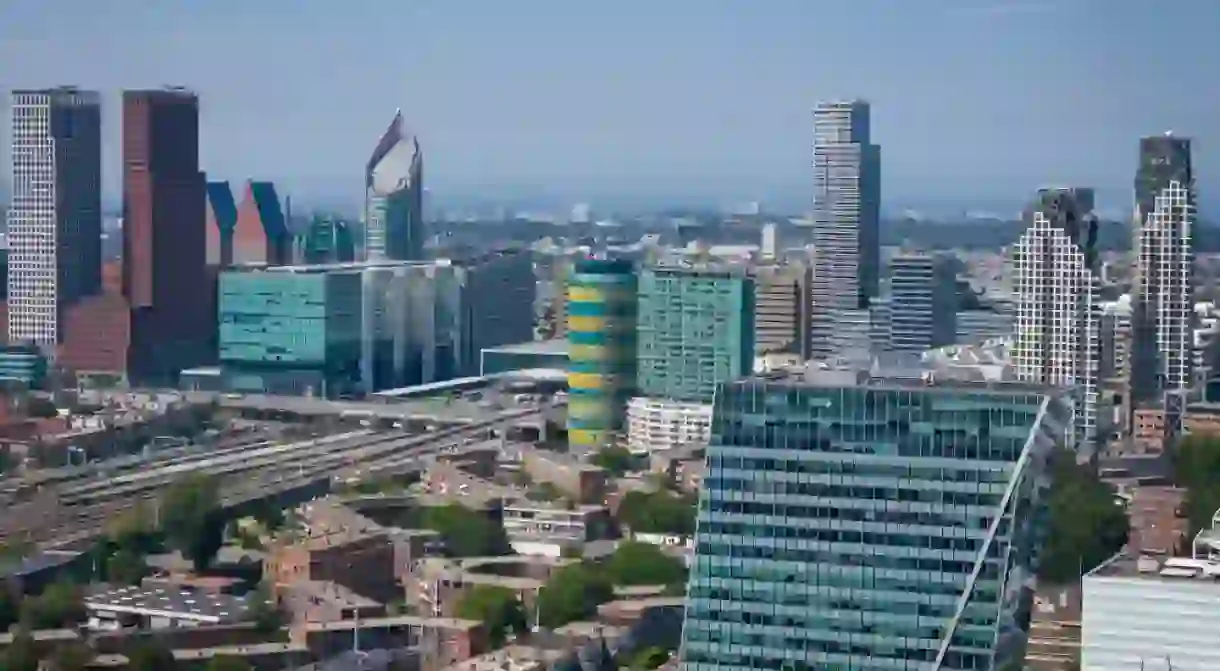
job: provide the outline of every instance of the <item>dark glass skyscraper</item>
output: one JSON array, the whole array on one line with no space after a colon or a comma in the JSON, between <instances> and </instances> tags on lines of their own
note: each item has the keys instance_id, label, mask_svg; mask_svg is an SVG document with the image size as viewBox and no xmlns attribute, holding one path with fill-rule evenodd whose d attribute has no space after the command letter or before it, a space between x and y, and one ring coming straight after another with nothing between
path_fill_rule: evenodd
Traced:
<instances>
[{"instance_id":1,"label":"dark glass skyscraper","mask_svg":"<svg viewBox=\"0 0 1220 671\"><path fill-rule=\"evenodd\" d=\"M681 655L687 671L724 670L1001 669L1019 657L1027 630L1032 593L1028 586L1043 535L1041 508L1049 456L1068 434L1072 411L1056 392L1020 383L979 384L914 376L901 377L840 370L815 371L725 383L716 392L706 474L701 493Z\"/></svg>"},{"instance_id":2,"label":"dark glass skyscraper","mask_svg":"<svg viewBox=\"0 0 1220 671\"><path fill-rule=\"evenodd\" d=\"M132 311L129 373L137 379L175 384L179 370L206 362L209 334L215 330L215 313L210 310L212 293L207 272L207 202L205 178L199 167L199 102L194 92L179 88L123 92L123 290Z\"/></svg>"}]
</instances>

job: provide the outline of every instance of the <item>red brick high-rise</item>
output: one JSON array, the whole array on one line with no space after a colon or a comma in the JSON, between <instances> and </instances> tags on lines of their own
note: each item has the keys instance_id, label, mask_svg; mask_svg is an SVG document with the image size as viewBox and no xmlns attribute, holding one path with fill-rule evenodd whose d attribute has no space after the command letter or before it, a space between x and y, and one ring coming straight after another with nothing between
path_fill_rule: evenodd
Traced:
<instances>
[{"instance_id":1,"label":"red brick high-rise","mask_svg":"<svg viewBox=\"0 0 1220 671\"><path fill-rule=\"evenodd\" d=\"M199 166L199 107L197 94L180 88L123 92L123 293L132 309L128 369L133 380L176 384L179 371L208 362L208 334L215 326L206 269L206 210L205 177Z\"/></svg>"}]
</instances>

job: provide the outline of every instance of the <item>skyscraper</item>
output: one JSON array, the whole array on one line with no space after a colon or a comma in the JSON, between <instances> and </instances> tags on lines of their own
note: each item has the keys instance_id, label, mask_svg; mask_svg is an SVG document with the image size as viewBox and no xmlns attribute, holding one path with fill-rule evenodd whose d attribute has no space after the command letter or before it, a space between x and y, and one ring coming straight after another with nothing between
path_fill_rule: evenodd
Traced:
<instances>
[{"instance_id":1,"label":"skyscraper","mask_svg":"<svg viewBox=\"0 0 1220 671\"><path fill-rule=\"evenodd\" d=\"M723 669L841 669L952 670L1003 669L1021 658L1033 593L1028 587L1044 534L1043 494L1048 458L1065 435L1071 412L1054 390L1013 382L975 385L962 380L837 370L813 371L726 383L716 391L687 597L680 661L688 671Z\"/></svg>"},{"instance_id":2,"label":"skyscraper","mask_svg":"<svg viewBox=\"0 0 1220 671\"><path fill-rule=\"evenodd\" d=\"M417 137L406 134L401 111L398 111L379 141L366 167L365 236L364 254L367 260L397 260L402 261L423 260L425 233L423 218L423 157Z\"/></svg>"},{"instance_id":3,"label":"skyscraper","mask_svg":"<svg viewBox=\"0 0 1220 671\"><path fill-rule=\"evenodd\" d=\"M812 281L813 325L812 350L815 357L825 358L837 355L833 336L836 311L866 309L870 299L878 294L880 174L880 148L870 141L870 105L858 100L818 104L814 111L814 197L813 222L814 267Z\"/></svg>"},{"instance_id":4,"label":"skyscraper","mask_svg":"<svg viewBox=\"0 0 1220 671\"><path fill-rule=\"evenodd\" d=\"M1092 444L1097 435L1097 411L1100 364L1100 282L1096 249L1097 221L1093 214L1094 198L1092 189L1041 189L1026 214L1030 226L1013 247L1014 290L1017 316L1012 358L1016 376L1022 380L1050 385L1079 387L1083 406L1078 412L1078 439Z\"/></svg>"},{"instance_id":5,"label":"skyscraper","mask_svg":"<svg viewBox=\"0 0 1220 671\"><path fill-rule=\"evenodd\" d=\"M639 280L637 345L638 387L641 396L680 401L710 403L717 384L749 374L753 370L755 331L755 280L747 274L746 269L710 263L676 267L659 266L645 270Z\"/></svg>"},{"instance_id":6,"label":"skyscraper","mask_svg":"<svg viewBox=\"0 0 1220 671\"><path fill-rule=\"evenodd\" d=\"M896 352L919 353L930 348L953 344L956 332L956 279L951 258L939 255L917 254L899 254L890 261L890 346Z\"/></svg>"},{"instance_id":7,"label":"skyscraper","mask_svg":"<svg viewBox=\"0 0 1220 671\"><path fill-rule=\"evenodd\" d=\"M1163 392L1185 390L1191 382L1193 303L1193 231L1196 203L1190 140L1168 134L1141 139L1139 165L1135 181L1135 225L1133 247L1135 254L1135 277L1132 289L1132 342L1129 373L1130 397L1133 402L1158 401Z\"/></svg>"},{"instance_id":8,"label":"skyscraper","mask_svg":"<svg viewBox=\"0 0 1220 671\"><path fill-rule=\"evenodd\" d=\"M181 87L123 92L123 290L132 310L130 374L138 380L174 382L182 368L203 364L216 322L207 270L205 178L199 167L199 107L197 95Z\"/></svg>"},{"instance_id":9,"label":"skyscraper","mask_svg":"<svg viewBox=\"0 0 1220 671\"><path fill-rule=\"evenodd\" d=\"M8 257L8 336L11 341L27 341L52 349L65 338L61 330L61 315L66 307L101 290L101 102L98 93L66 87L46 90L21 90L12 92L12 199L7 213Z\"/></svg>"},{"instance_id":10,"label":"skyscraper","mask_svg":"<svg viewBox=\"0 0 1220 671\"><path fill-rule=\"evenodd\" d=\"M206 183L207 205L206 223L207 265L226 269L233 264L233 238L238 216L238 210L228 181Z\"/></svg>"},{"instance_id":11,"label":"skyscraper","mask_svg":"<svg viewBox=\"0 0 1220 671\"><path fill-rule=\"evenodd\" d=\"M232 237L232 256L235 264L291 265L292 241L283 208L273 182L249 180L246 185L244 198L237 209L237 215Z\"/></svg>"},{"instance_id":12,"label":"skyscraper","mask_svg":"<svg viewBox=\"0 0 1220 671\"><path fill-rule=\"evenodd\" d=\"M577 262L566 276L567 336L570 342L569 357L569 376L568 432L571 451L578 453L588 452L611 443L614 433L623 428L627 403L636 390L637 280L634 266L630 261L588 259Z\"/></svg>"}]
</instances>

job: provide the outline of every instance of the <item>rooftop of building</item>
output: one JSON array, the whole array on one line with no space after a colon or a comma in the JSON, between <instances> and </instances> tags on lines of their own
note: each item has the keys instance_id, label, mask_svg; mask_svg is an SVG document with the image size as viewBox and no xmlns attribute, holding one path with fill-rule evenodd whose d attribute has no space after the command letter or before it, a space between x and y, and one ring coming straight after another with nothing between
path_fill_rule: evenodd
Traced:
<instances>
[{"instance_id":1,"label":"rooftop of building","mask_svg":"<svg viewBox=\"0 0 1220 671\"><path fill-rule=\"evenodd\" d=\"M117 588L105 587L85 597L84 602L87 609L143 615L163 615L169 617L215 623L239 622L246 619L251 605L250 599L246 595L239 596L188 589L178 589L158 587L130 586Z\"/></svg>"},{"instance_id":2,"label":"rooftop of building","mask_svg":"<svg viewBox=\"0 0 1220 671\"><path fill-rule=\"evenodd\" d=\"M924 365L908 365L890 366L874 358L873 366L821 364L814 362L803 366L780 370L730 382L729 386L742 386L759 383L797 387L851 388L856 387L883 390L963 391L998 394L1055 396L1062 392L1054 388L1022 381L984 377L976 369L969 367L940 367Z\"/></svg>"},{"instance_id":3,"label":"rooftop of building","mask_svg":"<svg viewBox=\"0 0 1220 671\"><path fill-rule=\"evenodd\" d=\"M441 671L530 671L547 668L563 656L563 651L516 645L512 645L444 667Z\"/></svg>"},{"instance_id":4,"label":"rooftop of building","mask_svg":"<svg viewBox=\"0 0 1220 671\"><path fill-rule=\"evenodd\" d=\"M360 609L376 608L384 604L361 595L342 585L329 581L301 580L295 580L284 587L290 591L304 595L317 602L324 603L347 609L355 608Z\"/></svg>"},{"instance_id":5,"label":"rooftop of building","mask_svg":"<svg viewBox=\"0 0 1220 671\"><path fill-rule=\"evenodd\" d=\"M1093 579L1116 578L1146 581L1167 582L1188 582L1216 586L1220 586L1220 562L1182 557L1171 557L1129 553L1124 552L1113 557L1085 575L1085 580Z\"/></svg>"},{"instance_id":6,"label":"rooftop of building","mask_svg":"<svg viewBox=\"0 0 1220 671\"><path fill-rule=\"evenodd\" d=\"M569 350L569 341L565 338L555 338L550 340L534 341L483 348L482 352L487 353L491 352L505 354L540 354L567 355Z\"/></svg>"}]
</instances>

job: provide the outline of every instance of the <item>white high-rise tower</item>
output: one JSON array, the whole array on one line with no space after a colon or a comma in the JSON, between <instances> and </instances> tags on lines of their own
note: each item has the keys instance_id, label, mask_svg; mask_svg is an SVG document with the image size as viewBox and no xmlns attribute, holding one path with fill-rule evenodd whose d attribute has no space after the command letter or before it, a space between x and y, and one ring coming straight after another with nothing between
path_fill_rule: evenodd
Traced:
<instances>
[{"instance_id":1,"label":"white high-rise tower","mask_svg":"<svg viewBox=\"0 0 1220 671\"><path fill-rule=\"evenodd\" d=\"M1101 358L1099 329L1101 316L1100 283L1095 246L1098 222L1092 213L1094 197L1091 189L1043 189L1026 215L1030 225L1013 247L1013 268L1015 277L1016 329L1011 359L1019 379L1049 385L1075 387L1078 391L1076 438L1078 445L1095 446L1097 427L1098 382Z\"/></svg>"},{"instance_id":2,"label":"white high-rise tower","mask_svg":"<svg viewBox=\"0 0 1220 671\"><path fill-rule=\"evenodd\" d=\"M46 90L18 90L11 93L12 149L12 197L7 216L7 235L9 251L8 290L8 337L11 342L32 342L52 351L62 339L59 317L62 309L81 298L101 291L101 163L100 96L95 92L66 87Z\"/></svg>"}]
</instances>

